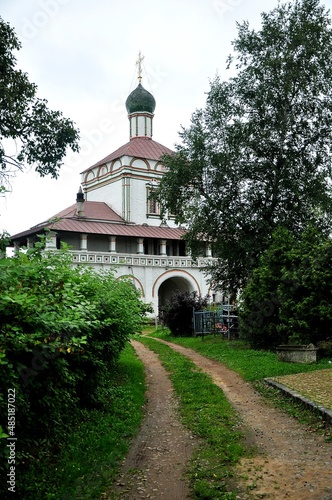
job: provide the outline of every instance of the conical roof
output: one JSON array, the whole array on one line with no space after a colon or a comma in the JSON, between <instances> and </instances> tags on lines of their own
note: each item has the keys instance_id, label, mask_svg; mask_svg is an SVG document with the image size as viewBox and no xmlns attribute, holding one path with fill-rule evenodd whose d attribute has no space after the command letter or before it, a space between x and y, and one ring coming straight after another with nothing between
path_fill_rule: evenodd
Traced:
<instances>
[{"instance_id":1,"label":"conical roof","mask_svg":"<svg viewBox=\"0 0 332 500\"><path fill-rule=\"evenodd\" d=\"M129 115L136 112L148 112L152 114L154 112L156 104L155 100L152 94L143 88L140 82L134 91L131 92L126 101L126 108Z\"/></svg>"}]
</instances>

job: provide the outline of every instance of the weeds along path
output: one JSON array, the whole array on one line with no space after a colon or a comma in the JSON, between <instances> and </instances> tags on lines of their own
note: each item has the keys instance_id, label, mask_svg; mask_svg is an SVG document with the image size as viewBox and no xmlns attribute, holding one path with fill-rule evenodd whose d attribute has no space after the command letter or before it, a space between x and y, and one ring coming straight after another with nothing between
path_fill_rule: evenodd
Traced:
<instances>
[{"instance_id":1,"label":"weeds along path","mask_svg":"<svg viewBox=\"0 0 332 500\"><path fill-rule=\"evenodd\" d=\"M133 443L120 471L120 476L114 487L110 498L117 498L134 500L143 498L173 500L183 500L190 497L188 484L183 477L187 463L192 454L194 441L187 429L179 422L176 410L177 402L173 395L172 385L157 355L135 340L131 342L146 368L147 392L147 400L144 419L140 430Z\"/></svg>"},{"instance_id":2,"label":"weeds along path","mask_svg":"<svg viewBox=\"0 0 332 500\"><path fill-rule=\"evenodd\" d=\"M238 412L243 422L249 445L253 446L257 451L252 458L242 460L236 471L239 489L236 499L263 498L279 500L332 500L332 443L328 443L320 436L310 432L291 418L277 409L270 407L256 391L236 373L228 369L218 362L209 359L188 348L155 338L191 360L206 373L211 376L215 384L221 388L232 405Z\"/></svg>"}]
</instances>

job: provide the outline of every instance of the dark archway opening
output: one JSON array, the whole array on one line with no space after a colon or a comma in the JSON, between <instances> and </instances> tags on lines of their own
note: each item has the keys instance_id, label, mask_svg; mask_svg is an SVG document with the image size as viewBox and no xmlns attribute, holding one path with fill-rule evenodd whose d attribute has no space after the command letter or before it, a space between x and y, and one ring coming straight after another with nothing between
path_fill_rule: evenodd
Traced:
<instances>
[{"instance_id":1,"label":"dark archway opening","mask_svg":"<svg viewBox=\"0 0 332 500\"><path fill-rule=\"evenodd\" d=\"M159 317L161 316L160 312L175 291L186 291L191 292L195 290L192 285L189 281L182 277L171 277L162 283L159 288L158 293L158 305Z\"/></svg>"}]
</instances>

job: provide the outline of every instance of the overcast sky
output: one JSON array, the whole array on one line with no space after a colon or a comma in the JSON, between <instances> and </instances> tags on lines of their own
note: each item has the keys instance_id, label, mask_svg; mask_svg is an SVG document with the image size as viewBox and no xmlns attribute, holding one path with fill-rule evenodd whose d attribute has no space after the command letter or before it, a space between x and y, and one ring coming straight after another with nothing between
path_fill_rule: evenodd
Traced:
<instances>
[{"instance_id":1,"label":"overcast sky","mask_svg":"<svg viewBox=\"0 0 332 500\"><path fill-rule=\"evenodd\" d=\"M128 95L137 85L137 72L135 64L139 50L144 56L142 85L156 97L153 139L171 148L179 139L178 134L180 127L189 125L191 114L198 108L203 107L210 80L218 73L222 79L228 79L230 74L224 61L232 50L231 41L237 36L236 23L247 19L252 27L259 28L261 11L269 11L277 6L278 0L40 0L0 0L0 14L15 30L22 44L21 50L17 53L18 67L28 73L30 81L38 85L38 97L47 99L51 109L58 110L75 122L81 133L81 153L67 155L59 179L41 178L32 170L17 175L12 184L12 192L0 200L0 230L5 229L12 235L45 220L75 202L76 193L80 185L80 172L107 155L129 140L129 125L124 103ZM331 9L332 0L326 0L325 5Z\"/></svg>"}]
</instances>

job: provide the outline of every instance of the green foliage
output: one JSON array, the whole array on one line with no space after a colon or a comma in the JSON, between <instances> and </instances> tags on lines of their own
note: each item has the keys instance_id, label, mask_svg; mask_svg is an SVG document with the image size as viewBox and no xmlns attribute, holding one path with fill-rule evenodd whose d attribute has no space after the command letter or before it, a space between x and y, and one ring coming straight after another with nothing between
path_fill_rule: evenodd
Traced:
<instances>
[{"instance_id":1,"label":"green foliage","mask_svg":"<svg viewBox=\"0 0 332 500\"><path fill-rule=\"evenodd\" d=\"M280 344L295 343L307 344L312 343L316 344L332 337L332 291L331 287L332 275L332 240L325 237L318 231L311 228L304 232L300 240L296 238L284 228L279 228L274 234L270 247L263 253L258 268L254 270L252 277L244 291L241 298L240 315L241 335L249 340L250 344L256 348L270 349Z\"/></svg>"},{"instance_id":2,"label":"green foliage","mask_svg":"<svg viewBox=\"0 0 332 500\"><path fill-rule=\"evenodd\" d=\"M10 436L4 432L1 426L0 427L0 439L4 439L8 437Z\"/></svg>"},{"instance_id":3,"label":"green foliage","mask_svg":"<svg viewBox=\"0 0 332 500\"><path fill-rule=\"evenodd\" d=\"M211 242L215 256L219 258L218 264L209 269L215 281L225 290L235 291L244 287L252 270L257 266L261 253L269 245L272 232L280 225L299 235L310 222L329 225L332 209L331 185L330 134L332 119L332 36L330 15L317 0L295 0L278 6L270 12L262 14L262 25L259 31L252 30L247 22L238 25L238 38L233 42L234 56L229 58L229 65L236 65L237 75L224 82L218 76L212 81L205 108L194 112L190 127L182 130L180 137L183 143L176 147L176 154L162 158L168 169L161 181L158 196L164 210L176 214L178 222L188 224L187 242L194 256L199 255L201 240Z\"/></svg>"},{"instance_id":4,"label":"green foliage","mask_svg":"<svg viewBox=\"0 0 332 500\"><path fill-rule=\"evenodd\" d=\"M29 81L25 73L15 68L17 62L13 52L22 48L12 28L0 16L0 171L0 181L5 182L14 169L22 169L24 163L35 166L36 171L42 176L49 174L56 179L68 146L74 151L78 151L78 133L72 121L63 117L61 112L48 109L47 101L36 97L37 86ZM6 154L3 142L9 139L14 139L16 146L21 146L16 156L10 156Z\"/></svg>"},{"instance_id":5,"label":"green foliage","mask_svg":"<svg viewBox=\"0 0 332 500\"><path fill-rule=\"evenodd\" d=\"M144 367L141 361L135 356L133 349L128 343L113 368L105 373L105 379L112 390L112 400L105 410L84 410L82 417L77 425L71 425L67 439L61 439L58 452L55 457L52 448L43 447L43 460L37 460L31 461L25 470L21 465L18 477L18 490L26 500L40 498L54 499L67 498L76 498L99 499L103 496L108 496L105 492L113 481L119 465L128 450L130 441L137 431L143 415L143 408L145 392L145 380Z\"/></svg>"},{"instance_id":6,"label":"green foliage","mask_svg":"<svg viewBox=\"0 0 332 500\"><path fill-rule=\"evenodd\" d=\"M10 236L8 232L4 231L2 232L4 233L0 234L0 258L1 258L5 257L6 253L6 249L10 242Z\"/></svg>"},{"instance_id":7,"label":"green foliage","mask_svg":"<svg viewBox=\"0 0 332 500\"><path fill-rule=\"evenodd\" d=\"M104 408L110 406L112 399L112 389L105 374L113 367L130 334L140 331L142 323L142 307L136 290L129 281L115 279L112 273L95 273L91 268L79 267L73 269L71 257L65 251L54 253L44 252L42 243L33 249L18 253L15 257L0 260L0 315L2 319L0 329L0 377L2 382L0 393L0 424L6 430L7 405L7 389L16 389L16 433L20 435L20 449L25 451L17 458L22 461L30 443L44 439L55 442L63 437L70 427L68 421L73 425L83 408Z\"/></svg>"},{"instance_id":8,"label":"green foliage","mask_svg":"<svg viewBox=\"0 0 332 500\"><path fill-rule=\"evenodd\" d=\"M172 295L170 299L162 309L162 318L164 323L170 330L174 336L193 336L193 310L200 310L207 305L207 297L204 298L200 297L194 292L181 291L177 290Z\"/></svg>"}]
</instances>

